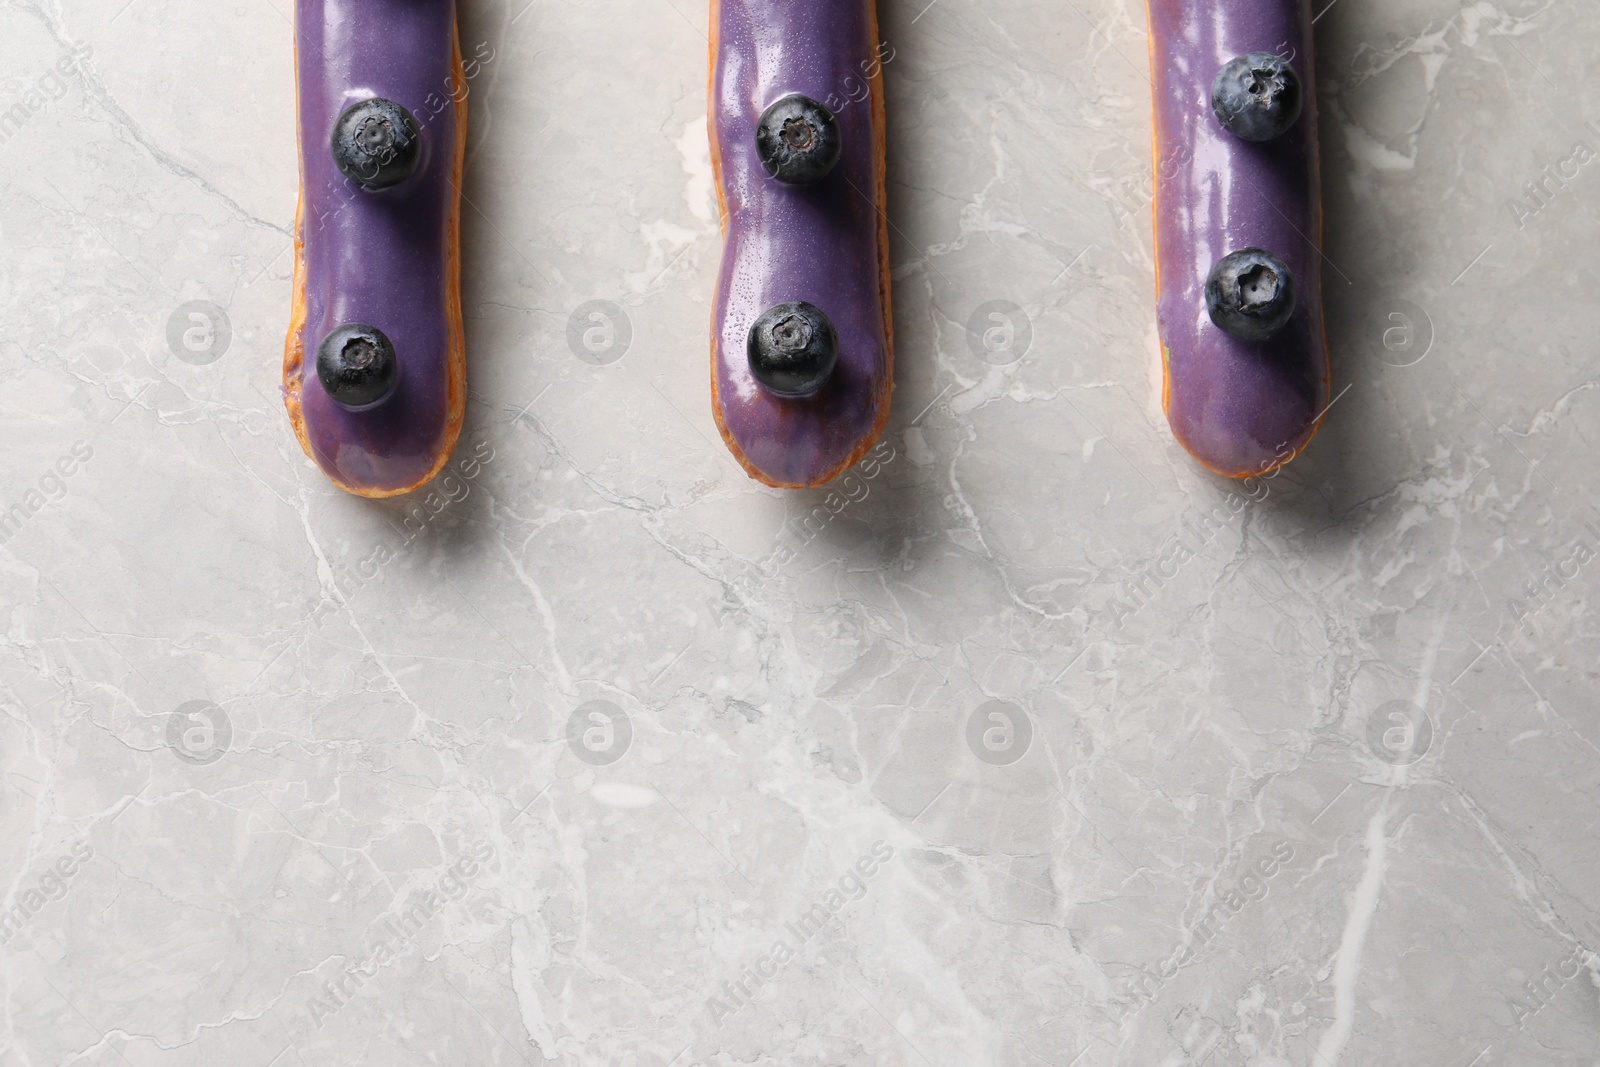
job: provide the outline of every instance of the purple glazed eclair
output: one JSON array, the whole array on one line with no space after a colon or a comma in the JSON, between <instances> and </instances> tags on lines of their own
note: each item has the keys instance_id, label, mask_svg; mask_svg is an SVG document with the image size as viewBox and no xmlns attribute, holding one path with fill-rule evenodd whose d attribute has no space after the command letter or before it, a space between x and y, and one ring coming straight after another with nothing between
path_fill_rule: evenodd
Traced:
<instances>
[{"instance_id":1,"label":"purple glazed eclair","mask_svg":"<svg viewBox=\"0 0 1600 1067\"><path fill-rule=\"evenodd\" d=\"M712 315L711 387L715 419L726 444L749 475L769 485L794 488L822 485L861 458L880 436L888 418L892 383L892 332L884 166L884 115L875 0L711 0L709 128L725 244Z\"/></svg>"},{"instance_id":2,"label":"purple glazed eclair","mask_svg":"<svg viewBox=\"0 0 1600 1067\"><path fill-rule=\"evenodd\" d=\"M459 194L465 147L465 88L453 0L296 0L296 63L301 191L296 223L293 305L283 368L283 393L291 422L304 450L337 486L357 495L386 498L427 483L448 459L459 435L465 404L465 356L459 288Z\"/></svg>"},{"instance_id":3,"label":"purple glazed eclair","mask_svg":"<svg viewBox=\"0 0 1600 1067\"><path fill-rule=\"evenodd\" d=\"M1163 406L1176 439L1209 470L1235 479L1270 472L1296 456L1315 434L1328 405L1331 378L1321 300L1321 211L1309 0L1148 0L1154 127L1156 290L1164 372Z\"/></svg>"}]
</instances>

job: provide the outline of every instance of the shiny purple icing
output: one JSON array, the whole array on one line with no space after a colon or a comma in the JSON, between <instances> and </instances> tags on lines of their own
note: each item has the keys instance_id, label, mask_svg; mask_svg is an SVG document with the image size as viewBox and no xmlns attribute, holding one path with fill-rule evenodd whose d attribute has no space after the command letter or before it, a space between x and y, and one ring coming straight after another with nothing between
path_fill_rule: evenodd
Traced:
<instances>
[{"instance_id":1,"label":"shiny purple icing","mask_svg":"<svg viewBox=\"0 0 1600 1067\"><path fill-rule=\"evenodd\" d=\"M713 374L719 425L749 472L771 485L819 485L859 457L880 434L889 406L891 361L880 278L879 131L867 85L880 60L870 0L721 0L714 14L717 35L710 108L728 226L713 316ZM750 373L746 344L750 326L767 307L787 301L809 301L828 315L838 335L839 357L835 371L820 393L804 399L784 399L767 392ZM809 186L788 186L768 176L757 157L755 130L767 105L792 92L806 95L833 109L841 131L842 158L826 179Z\"/></svg>"},{"instance_id":2,"label":"shiny purple icing","mask_svg":"<svg viewBox=\"0 0 1600 1067\"><path fill-rule=\"evenodd\" d=\"M456 190L452 187L457 135L455 51L456 17L454 0L296 0L296 36L303 198L301 224L305 318L300 334L304 356L300 375L304 428L315 460L332 478L355 491L375 495L416 487L441 463L453 432L450 394L452 347L447 245ZM374 95L396 101L411 111L422 129L423 155L417 171L402 184L379 192L364 192L339 172L329 148L333 122L347 106ZM362 322L385 332L395 347L400 372L394 394L374 409L352 413L328 398L314 371L318 343L335 325Z\"/></svg>"},{"instance_id":3,"label":"shiny purple icing","mask_svg":"<svg viewBox=\"0 0 1600 1067\"><path fill-rule=\"evenodd\" d=\"M1328 403L1328 366L1321 299L1320 198L1309 0L1149 0L1156 159L1155 231L1159 269L1158 320L1167 366L1167 415L1176 438L1206 466L1219 473L1240 477L1273 469L1292 456L1310 437ZM1246 342L1221 331L1209 319L1203 290L1212 265L1226 254L1247 247L1262 247L1285 261L1297 284L1297 306L1287 326L1265 342ZM1217 72L1231 58L1253 52L1275 52L1287 59L1301 79L1304 108L1296 124L1282 137L1263 143L1246 143L1224 130L1211 112L1210 91Z\"/></svg>"}]
</instances>

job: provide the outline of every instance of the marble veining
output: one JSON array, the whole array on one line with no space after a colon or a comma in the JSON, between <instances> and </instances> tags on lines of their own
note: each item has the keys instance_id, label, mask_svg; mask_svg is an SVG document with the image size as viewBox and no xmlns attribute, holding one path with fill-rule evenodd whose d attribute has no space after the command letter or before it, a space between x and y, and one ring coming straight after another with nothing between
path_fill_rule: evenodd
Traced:
<instances>
[{"instance_id":1,"label":"marble veining","mask_svg":"<svg viewBox=\"0 0 1600 1067\"><path fill-rule=\"evenodd\" d=\"M461 444L430 487L397 500L357 500L331 486L295 443L276 388L290 296L296 175L291 9L287 1L21 0L0 9L0 423L7 454L0 495L0 1064L75 1064L1070 1065L1600 1065L1600 868L1590 845L1600 782L1596 369L1600 10L1560 0L1319 0L1315 30L1331 392L1326 424L1303 456L1272 476L1227 483L1196 467L1162 419L1152 251L1149 75L1142 3L880 0L896 361L892 416L880 445L826 489L778 492L749 480L715 432L706 365L720 243L706 136L707 4L681 0L595 5L462 0L470 117L462 213L468 397Z\"/></svg>"}]
</instances>

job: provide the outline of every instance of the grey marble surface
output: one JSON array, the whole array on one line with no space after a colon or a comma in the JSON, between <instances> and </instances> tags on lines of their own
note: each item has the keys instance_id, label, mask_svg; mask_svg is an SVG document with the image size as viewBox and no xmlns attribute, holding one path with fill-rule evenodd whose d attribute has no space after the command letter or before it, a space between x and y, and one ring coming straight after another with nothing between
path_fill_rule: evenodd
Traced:
<instances>
[{"instance_id":1,"label":"grey marble surface","mask_svg":"<svg viewBox=\"0 0 1600 1067\"><path fill-rule=\"evenodd\" d=\"M779 492L751 483L722 448L709 412L706 323L719 249L705 131L706 9L700 0L462 2L463 44L493 53L473 82L464 243L471 396L461 451L432 495L370 503L334 491L297 447L277 396L296 192L290 0L12 0L0 7L0 424L6 528L0 554L0 1064L1140 1065L1543 1065L1600 1063L1600 715L1596 711L1600 278L1600 9L1579 0L1335 0L1317 25L1335 403L1314 446L1275 479L1235 485L1205 474L1172 441L1160 413L1149 210L1149 96L1143 7L1132 0L883 0L898 363L894 418L877 459L835 491ZM989 301L1009 302L1027 350L1003 363L967 333ZM590 300L613 306L618 333L570 346L568 321Z\"/></svg>"}]
</instances>

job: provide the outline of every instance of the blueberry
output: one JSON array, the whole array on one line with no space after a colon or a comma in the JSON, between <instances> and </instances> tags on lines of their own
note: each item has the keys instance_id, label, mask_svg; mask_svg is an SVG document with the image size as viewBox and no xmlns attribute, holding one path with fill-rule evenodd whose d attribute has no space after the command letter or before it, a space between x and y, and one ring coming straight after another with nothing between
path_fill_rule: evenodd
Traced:
<instances>
[{"instance_id":1,"label":"blueberry","mask_svg":"<svg viewBox=\"0 0 1600 1067\"><path fill-rule=\"evenodd\" d=\"M1214 324L1233 336L1246 341L1264 341L1281 330L1293 313L1296 301L1295 284L1289 268L1277 257L1260 248L1246 248L1227 255L1212 268L1205 287L1207 308Z\"/></svg>"},{"instance_id":2,"label":"blueberry","mask_svg":"<svg viewBox=\"0 0 1600 1067\"><path fill-rule=\"evenodd\" d=\"M837 344L835 331L828 317L817 306L804 302L788 302L773 306L758 317L748 333L747 352L752 374L768 389L781 397L804 397L821 389L835 368L837 361Z\"/></svg>"},{"instance_id":3,"label":"blueberry","mask_svg":"<svg viewBox=\"0 0 1600 1067\"><path fill-rule=\"evenodd\" d=\"M1272 53L1258 52L1234 58L1221 68L1214 81L1211 94L1212 109L1222 126L1243 140L1258 142L1271 140L1283 134L1293 125L1301 113L1302 95L1300 78L1284 59Z\"/></svg>"},{"instance_id":4,"label":"blueberry","mask_svg":"<svg viewBox=\"0 0 1600 1067\"><path fill-rule=\"evenodd\" d=\"M394 346L386 335L375 327L360 323L347 323L337 327L324 338L318 347L316 363L317 376L327 394L337 403L350 410L361 410L377 405L392 393L398 378L398 368Z\"/></svg>"},{"instance_id":5,"label":"blueberry","mask_svg":"<svg viewBox=\"0 0 1600 1067\"><path fill-rule=\"evenodd\" d=\"M341 114L334 125L331 137L331 150L337 166L351 180L367 190L382 190L401 183L414 173L420 163L422 146L420 129L411 113L402 105L383 98L372 98L352 105Z\"/></svg>"},{"instance_id":6,"label":"blueberry","mask_svg":"<svg viewBox=\"0 0 1600 1067\"><path fill-rule=\"evenodd\" d=\"M820 180L828 175L839 160L841 152L841 137L836 119L825 106L803 95L791 94L780 99L768 107L761 116L756 135L758 153L763 166L771 177L789 184L809 184Z\"/></svg>"}]
</instances>

